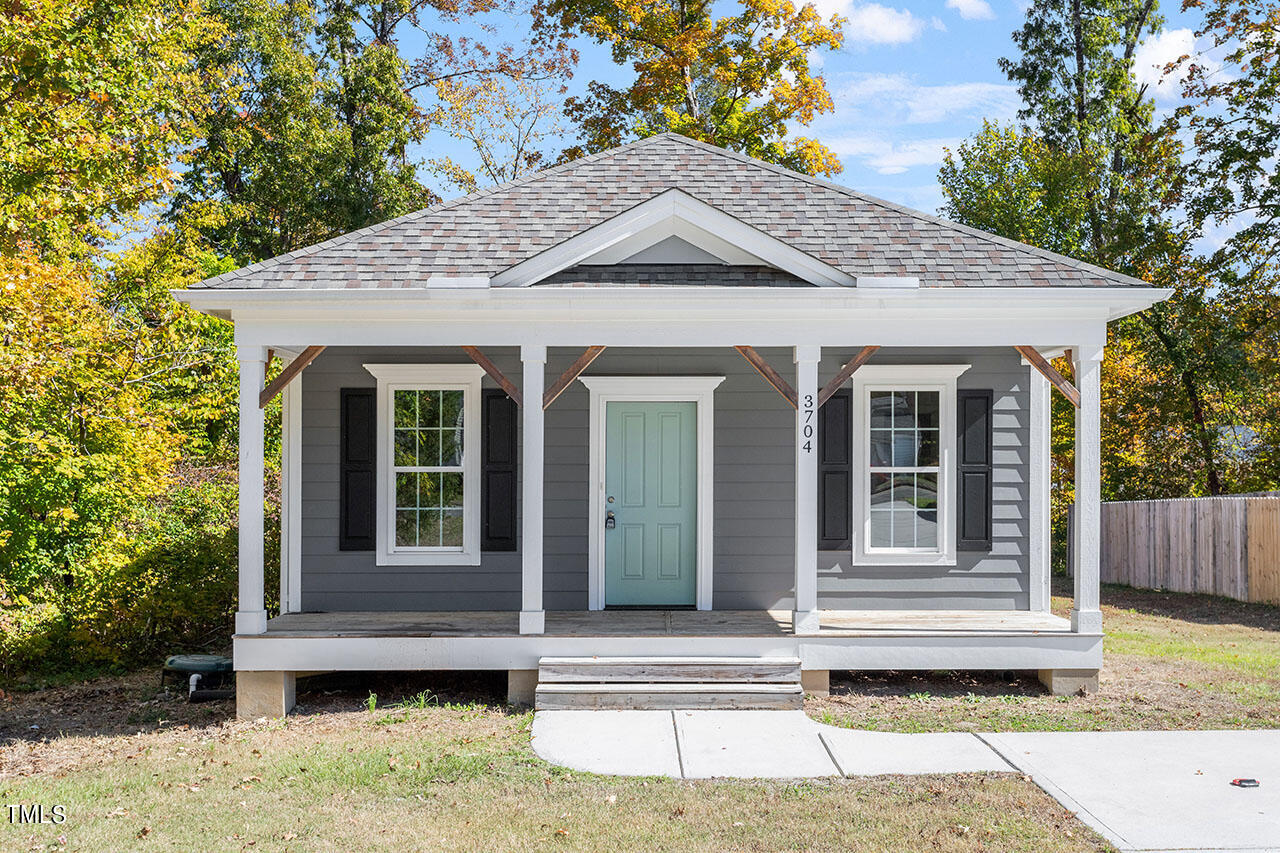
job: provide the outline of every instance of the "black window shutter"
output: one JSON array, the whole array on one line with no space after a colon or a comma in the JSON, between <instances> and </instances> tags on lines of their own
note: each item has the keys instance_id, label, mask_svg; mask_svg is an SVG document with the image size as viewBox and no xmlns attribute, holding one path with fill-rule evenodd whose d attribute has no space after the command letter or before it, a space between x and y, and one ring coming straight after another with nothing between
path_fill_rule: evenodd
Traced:
<instances>
[{"instance_id":1,"label":"black window shutter","mask_svg":"<svg viewBox=\"0 0 1280 853\"><path fill-rule=\"evenodd\" d=\"M851 548L851 401L852 397L850 389L843 389L832 395L819 411L818 442L819 449L818 472L818 513L819 519L818 550L842 550Z\"/></svg>"},{"instance_id":2,"label":"black window shutter","mask_svg":"<svg viewBox=\"0 0 1280 853\"><path fill-rule=\"evenodd\" d=\"M481 548L485 551L515 551L517 547L516 536L517 466L518 452L518 406L504 391L496 390L484 390L482 398L482 475L481 492L482 508L481 531Z\"/></svg>"},{"instance_id":3,"label":"black window shutter","mask_svg":"<svg viewBox=\"0 0 1280 853\"><path fill-rule=\"evenodd\" d=\"M993 390L958 390L957 408L958 444L958 466L957 549L961 551L990 551L992 544L992 412Z\"/></svg>"},{"instance_id":4,"label":"black window shutter","mask_svg":"<svg viewBox=\"0 0 1280 853\"><path fill-rule=\"evenodd\" d=\"M340 392L340 490L339 549L345 551L369 551L375 549L376 499L376 392L374 388L342 388Z\"/></svg>"}]
</instances>

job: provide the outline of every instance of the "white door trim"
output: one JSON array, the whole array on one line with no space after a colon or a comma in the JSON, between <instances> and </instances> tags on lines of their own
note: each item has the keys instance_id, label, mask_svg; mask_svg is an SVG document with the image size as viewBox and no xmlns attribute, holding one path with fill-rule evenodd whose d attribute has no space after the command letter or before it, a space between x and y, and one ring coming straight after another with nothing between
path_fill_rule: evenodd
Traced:
<instances>
[{"instance_id":1,"label":"white door trim","mask_svg":"<svg viewBox=\"0 0 1280 853\"><path fill-rule=\"evenodd\" d=\"M605 467L606 403L618 401L667 402L694 402L696 406L697 486L696 509L696 606L698 610L712 610L714 431L713 391L724 380L724 376L587 376L579 379L590 391L589 424L590 443L588 499L589 513L588 567L589 571L589 610L599 610L605 607L605 566L602 530L605 493Z\"/></svg>"}]
</instances>

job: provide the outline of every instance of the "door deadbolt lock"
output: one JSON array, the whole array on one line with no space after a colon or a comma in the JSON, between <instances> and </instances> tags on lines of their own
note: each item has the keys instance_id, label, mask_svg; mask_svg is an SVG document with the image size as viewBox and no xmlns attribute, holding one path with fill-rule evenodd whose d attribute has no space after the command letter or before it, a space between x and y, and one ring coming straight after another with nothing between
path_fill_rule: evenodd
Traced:
<instances>
[{"instance_id":1,"label":"door deadbolt lock","mask_svg":"<svg viewBox=\"0 0 1280 853\"><path fill-rule=\"evenodd\" d=\"M614 513L611 511L607 513L605 521L605 529L614 529L616 526L616 519Z\"/></svg>"}]
</instances>

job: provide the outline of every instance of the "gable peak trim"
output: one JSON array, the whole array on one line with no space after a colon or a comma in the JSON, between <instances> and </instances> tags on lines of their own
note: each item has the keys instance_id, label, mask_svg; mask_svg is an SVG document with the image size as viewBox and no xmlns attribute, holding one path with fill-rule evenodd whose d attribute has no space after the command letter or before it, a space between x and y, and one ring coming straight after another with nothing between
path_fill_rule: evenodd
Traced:
<instances>
[{"instance_id":1,"label":"gable peak trim","mask_svg":"<svg viewBox=\"0 0 1280 853\"><path fill-rule=\"evenodd\" d=\"M631 238L656 242L674 234L697 246L701 239L712 254L721 255L731 251L745 253L768 265L790 273L816 286L831 287L850 287L856 283L852 276L677 188L670 188L495 275L491 280L494 287L530 286L562 270L581 264Z\"/></svg>"}]
</instances>

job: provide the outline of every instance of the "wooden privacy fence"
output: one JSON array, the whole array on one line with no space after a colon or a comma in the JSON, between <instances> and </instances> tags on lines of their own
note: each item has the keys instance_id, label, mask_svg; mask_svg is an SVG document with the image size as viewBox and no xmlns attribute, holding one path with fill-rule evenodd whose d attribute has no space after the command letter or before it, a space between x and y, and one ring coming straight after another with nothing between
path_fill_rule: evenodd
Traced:
<instances>
[{"instance_id":1,"label":"wooden privacy fence","mask_svg":"<svg viewBox=\"0 0 1280 853\"><path fill-rule=\"evenodd\" d=\"M1101 518L1101 581L1137 587L1219 595L1245 601L1280 604L1280 497L1232 496L1225 497L1113 502L1103 503Z\"/></svg>"}]
</instances>

